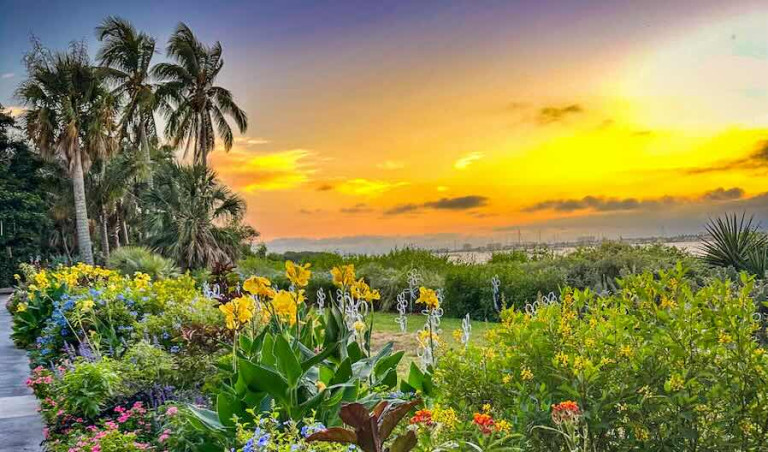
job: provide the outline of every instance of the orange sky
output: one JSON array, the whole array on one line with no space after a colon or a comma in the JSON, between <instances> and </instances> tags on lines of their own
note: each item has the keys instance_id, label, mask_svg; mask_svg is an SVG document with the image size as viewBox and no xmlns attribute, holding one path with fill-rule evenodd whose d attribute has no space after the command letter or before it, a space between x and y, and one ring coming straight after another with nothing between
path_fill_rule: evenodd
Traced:
<instances>
[{"instance_id":1,"label":"orange sky","mask_svg":"<svg viewBox=\"0 0 768 452\"><path fill-rule=\"evenodd\" d=\"M598 53L569 58L554 50L522 60L516 51L505 60L504 39L515 40L514 33L499 32L494 41L453 52L450 46L422 53L410 48L393 57L382 43L359 42L360 49L344 48L333 58L310 65L311 75L299 74L256 91L265 106L229 154L216 151L211 160L223 179L237 188L249 202L248 218L267 240L284 237L316 238L355 235L409 235L451 233L488 235L506 228L547 225L547 220L602 215L609 223L612 214L695 206L715 212L724 204L750 199L768 190L764 177L768 157L759 154L768 135L768 11L751 10L747 15L732 12L697 23L682 23L670 33L623 45L608 42ZM385 47L381 60L358 53L378 46ZM576 44L567 45L578 54L587 52Z\"/></svg>"}]
</instances>

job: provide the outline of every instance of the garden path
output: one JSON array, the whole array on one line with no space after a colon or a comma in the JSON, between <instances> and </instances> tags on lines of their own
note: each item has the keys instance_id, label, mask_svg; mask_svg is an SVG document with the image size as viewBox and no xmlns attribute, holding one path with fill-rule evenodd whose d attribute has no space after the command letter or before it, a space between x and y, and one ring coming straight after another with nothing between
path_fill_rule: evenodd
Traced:
<instances>
[{"instance_id":1,"label":"garden path","mask_svg":"<svg viewBox=\"0 0 768 452\"><path fill-rule=\"evenodd\" d=\"M25 384L29 374L28 360L24 352L16 348L10 338L11 330L11 314L4 308L9 296L0 294L0 452L36 452L41 450L40 444L43 439L42 431L43 427L41 419L36 410L37 406L36 400Z\"/></svg>"}]
</instances>

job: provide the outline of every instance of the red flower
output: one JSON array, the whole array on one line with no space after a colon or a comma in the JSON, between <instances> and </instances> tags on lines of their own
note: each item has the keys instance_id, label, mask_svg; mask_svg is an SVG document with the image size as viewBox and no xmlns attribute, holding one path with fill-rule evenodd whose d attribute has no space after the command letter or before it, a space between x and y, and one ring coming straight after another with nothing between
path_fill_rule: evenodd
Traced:
<instances>
[{"instance_id":1,"label":"red flower","mask_svg":"<svg viewBox=\"0 0 768 452\"><path fill-rule=\"evenodd\" d=\"M559 425L566 422L575 422L581 414L581 411L577 403L573 401L565 401L552 406L552 419L555 424Z\"/></svg>"},{"instance_id":2,"label":"red flower","mask_svg":"<svg viewBox=\"0 0 768 452\"><path fill-rule=\"evenodd\" d=\"M490 434L493 430L495 422L491 416L487 414L475 413L473 417L473 421L480 429L483 434Z\"/></svg>"},{"instance_id":3,"label":"red flower","mask_svg":"<svg viewBox=\"0 0 768 452\"><path fill-rule=\"evenodd\" d=\"M410 420L410 424L424 424L428 426L434 425L434 420L433 422L431 410L423 409L416 412L414 416Z\"/></svg>"}]
</instances>

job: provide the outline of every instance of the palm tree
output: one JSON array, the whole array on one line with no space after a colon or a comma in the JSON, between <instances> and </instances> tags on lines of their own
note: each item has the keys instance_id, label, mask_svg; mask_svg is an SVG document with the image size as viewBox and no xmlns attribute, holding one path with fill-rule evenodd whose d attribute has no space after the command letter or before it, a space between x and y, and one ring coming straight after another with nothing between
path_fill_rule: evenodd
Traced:
<instances>
[{"instance_id":1,"label":"palm tree","mask_svg":"<svg viewBox=\"0 0 768 452\"><path fill-rule=\"evenodd\" d=\"M93 258L86 202L84 177L93 158L103 158L114 149L114 101L105 87L97 70L91 66L84 43L73 43L68 52L52 53L42 47L39 42L34 41L32 51L24 57L29 78L20 85L17 94L27 108L24 117L28 137L39 149L43 155L60 160L67 169L72 181L74 199L78 245L81 259L92 265Z\"/></svg>"},{"instance_id":2,"label":"palm tree","mask_svg":"<svg viewBox=\"0 0 768 452\"><path fill-rule=\"evenodd\" d=\"M765 277L768 266L768 238L765 233L761 232L758 224L754 224L752 217L747 218L745 212L740 217L735 214L727 214L722 217L711 219L705 227L708 237L703 240L703 259L710 265L725 267L732 267L738 271L746 271L757 275L761 278Z\"/></svg>"},{"instance_id":3,"label":"palm tree","mask_svg":"<svg viewBox=\"0 0 768 452\"><path fill-rule=\"evenodd\" d=\"M129 22L121 18L110 16L105 19L101 25L96 28L97 37L103 44L98 53L97 59L105 70L105 75L115 87L113 94L122 101L120 128L120 138L127 138L141 149L144 163L145 178L149 186L152 186L152 165L150 145L157 146L156 125L154 115L156 105L154 87L150 80L150 67L152 58L155 53L155 40L150 36L142 32L138 32Z\"/></svg>"},{"instance_id":4,"label":"palm tree","mask_svg":"<svg viewBox=\"0 0 768 452\"><path fill-rule=\"evenodd\" d=\"M207 267L215 263L233 262L237 256L242 238L242 227L239 223L245 211L245 201L218 181L214 172L203 165L186 166L175 163L166 163L157 175L155 186L145 194L145 201L149 211L146 229L148 233L147 242L155 250L175 260L182 269Z\"/></svg>"},{"instance_id":5,"label":"palm tree","mask_svg":"<svg viewBox=\"0 0 768 452\"><path fill-rule=\"evenodd\" d=\"M170 63L159 63L152 69L152 74L163 82L157 92L166 121L165 136L175 148L183 144L186 153L192 146L194 163L205 166L207 162L207 156L215 147L215 130L222 139L226 152L231 149L233 142L233 134L225 116L231 117L242 134L247 130L247 117L244 111L236 105L230 91L214 84L223 66L221 43L217 42L211 47L200 43L189 28L181 22L168 41L167 55L176 62Z\"/></svg>"}]
</instances>

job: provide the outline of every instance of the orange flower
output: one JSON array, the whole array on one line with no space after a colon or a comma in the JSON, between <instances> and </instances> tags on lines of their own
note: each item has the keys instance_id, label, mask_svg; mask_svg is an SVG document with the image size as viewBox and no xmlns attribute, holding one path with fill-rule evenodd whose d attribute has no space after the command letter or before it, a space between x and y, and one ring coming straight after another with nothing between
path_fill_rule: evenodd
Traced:
<instances>
[{"instance_id":1,"label":"orange flower","mask_svg":"<svg viewBox=\"0 0 768 452\"><path fill-rule=\"evenodd\" d=\"M424 424L429 426L435 425L432 416L432 411L425 409L423 409L416 412L414 416L410 420L410 424Z\"/></svg>"},{"instance_id":2,"label":"orange flower","mask_svg":"<svg viewBox=\"0 0 768 452\"><path fill-rule=\"evenodd\" d=\"M563 423L574 422L578 419L581 414L580 408L576 402L572 401L565 401L552 406L552 419L555 424L559 425Z\"/></svg>"},{"instance_id":3,"label":"orange flower","mask_svg":"<svg viewBox=\"0 0 768 452\"><path fill-rule=\"evenodd\" d=\"M493 430L495 422L491 416L487 414L475 413L473 417L473 421L479 428L483 434L490 434Z\"/></svg>"}]
</instances>

